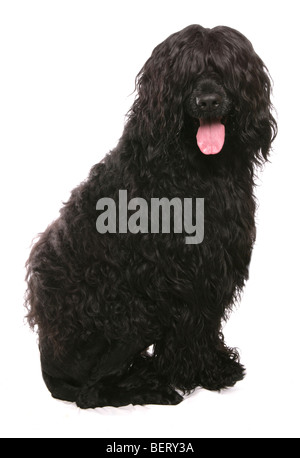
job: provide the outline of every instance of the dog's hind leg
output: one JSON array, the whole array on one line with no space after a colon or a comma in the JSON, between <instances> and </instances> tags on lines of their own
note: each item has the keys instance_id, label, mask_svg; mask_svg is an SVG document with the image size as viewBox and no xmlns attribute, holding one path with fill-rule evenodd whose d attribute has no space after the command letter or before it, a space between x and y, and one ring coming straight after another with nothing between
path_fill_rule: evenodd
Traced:
<instances>
[{"instance_id":1,"label":"dog's hind leg","mask_svg":"<svg viewBox=\"0 0 300 458\"><path fill-rule=\"evenodd\" d=\"M183 400L182 396L178 393L167 383L159 378L154 368L153 362L153 358L143 355L139 355L134 360L122 373L111 375L104 378L94 383L88 382L81 391L76 401L77 405L82 408L91 408L107 406L112 406L116 407L123 406L130 404L137 405L154 404L171 405L175 405L179 403Z\"/></svg>"},{"instance_id":2,"label":"dog's hind leg","mask_svg":"<svg viewBox=\"0 0 300 458\"><path fill-rule=\"evenodd\" d=\"M76 348L63 357L61 361L55 358L44 348L41 352L42 371L44 380L49 390L55 398L72 402L76 402L80 408L92 408L106 406L122 406L130 404L177 404L182 400L181 396L166 383L159 379L153 366L152 359L144 354L144 350L149 346L133 340L125 343L117 342L108 344L101 336L96 336L87 344Z\"/></svg>"},{"instance_id":3,"label":"dog's hind leg","mask_svg":"<svg viewBox=\"0 0 300 458\"><path fill-rule=\"evenodd\" d=\"M75 402L78 395L82 387L87 381L94 366L99 359L99 355L104 354L108 351L108 345L104 338L96 334L90 336L88 341L77 343L77 345L70 343L65 347L70 349L59 356L54 354L52 347L45 339L40 343L41 365L44 382L54 398L71 402Z\"/></svg>"}]
</instances>

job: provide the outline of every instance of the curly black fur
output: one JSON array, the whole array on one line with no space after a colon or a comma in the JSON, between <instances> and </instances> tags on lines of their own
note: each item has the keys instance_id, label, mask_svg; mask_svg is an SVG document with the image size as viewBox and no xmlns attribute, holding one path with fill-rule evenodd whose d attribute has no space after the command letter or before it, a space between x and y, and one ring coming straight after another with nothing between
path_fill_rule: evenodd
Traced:
<instances>
[{"instance_id":1,"label":"curly black fur","mask_svg":"<svg viewBox=\"0 0 300 458\"><path fill-rule=\"evenodd\" d=\"M233 385L244 377L244 367L240 364L237 350L225 346L221 327L241 291L248 276L248 267L255 238L255 201L253 195L255 166L265 162L277 129L271 113L270 93L271 87L267 70L248 40L237 31L227 27L206 29L196 24L172 35L157 47L136 78L137 96L129 114L124 132L117 147L92 169L87 180L74 189L69 200L61 210L59 218L46 229L32 249L27 265L28 287L26 301L29 325L38 329L42 371L45 382L54 397L75 402L82 408L110 405L143 404L147 403L176 404L183 399L176 389L186 393L199 386L212 390L219 390ZM205 198L205 235L202 244L187 245L183 234L117 234L99 234L96 230L96 202L103 197L117 198L120 189L128 191L128 199L138 196L148 200L153 197ZM212 114L226 125L226 142L219 154L207 156L200 152L195 140L200 118L213 116L199 105L199 97L214 92L221 99ZM153 355L146 349L153 344Z\"/></svg>"}]
</instances>

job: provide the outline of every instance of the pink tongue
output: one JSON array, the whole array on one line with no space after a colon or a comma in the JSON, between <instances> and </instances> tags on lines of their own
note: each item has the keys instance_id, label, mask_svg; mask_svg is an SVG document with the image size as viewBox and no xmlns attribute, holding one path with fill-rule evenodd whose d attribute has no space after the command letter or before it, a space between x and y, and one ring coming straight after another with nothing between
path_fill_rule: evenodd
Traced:
<instances>
[{"instance_id":1,"label":"pink tongue","mask_svg":"<svg viewBox=\"0 0 300 458\"><path fill-rule=\"evenodd\" d=\"M216 154L220 152L224 144L225 138L225 126L218 121L209 122L211 121L204 121L200 119L200 126L197 133L197 142L198 146L202 153L208 155L212 154Z\"/></svg>"}]
</instances>

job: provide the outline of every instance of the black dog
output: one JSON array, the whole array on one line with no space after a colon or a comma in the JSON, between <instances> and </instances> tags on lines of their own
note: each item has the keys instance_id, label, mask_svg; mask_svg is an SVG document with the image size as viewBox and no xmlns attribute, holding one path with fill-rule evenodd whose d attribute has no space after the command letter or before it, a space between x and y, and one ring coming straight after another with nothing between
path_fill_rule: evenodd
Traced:
<instances>
[{"instance_id":1,"label":"black dog","mask_svg":"<svg viewBox=\"0 0 300 458\"><path fill-rule=\"evenodd\" d=\"M54 397L75 402L82 408L111 405L118 406L129 404L176 404L182 400L181 394L189 392L199 385L210 390L219 390L233 385L244 377L244 368L239 362L238 351L226 346L221 332L223 320L227 318L247 279L251 252L255 239L255 201L253 195L255 167L266 160L277 129L271 110L270 96L271 86L267 70L250 43L242 34L228 27L205 28L193 25L171 36L156 48L137 77L137 96L129 114L124 132L117 147L92 169L88 178L72 192L71 198L62 208L60 218L48 227L34 246L27 263L27 315L30 325L38 328L42 370L45 382ZM98 229L99 199L109 198L118 204L120 190L127 191L127 200L138 197L149 203L151 199L165 198L184 203L184 199L204 199L204 239L187 244L188 230L174 231L174 214L170 215L170 231L134 230L118 230L114 232ZM109 220L118 227L118 216L107 213L107 229ZM193 224L196 217L193 205Z\"/></svg>"}]
</instances>

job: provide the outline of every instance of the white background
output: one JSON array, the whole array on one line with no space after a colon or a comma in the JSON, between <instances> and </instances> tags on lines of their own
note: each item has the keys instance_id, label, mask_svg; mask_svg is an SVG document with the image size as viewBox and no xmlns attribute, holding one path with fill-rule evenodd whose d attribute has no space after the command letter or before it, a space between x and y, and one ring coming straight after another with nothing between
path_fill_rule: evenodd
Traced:
<instances>
[{"instance_id":1,"label":"white background","mask_svg":"<svg viewBox=\"0 0 300 458\"><path fill-rule=\"evenodd\" d=\"M299 330L300 309L299 298L299 168L300 164L299 127L299 2L288 0L215 1L201 0L104 1L76 0L26 1L2 0L0 4L0 76L1 270L1 318L0 435L4 437L213 437L300 437L299 414L300 407ZM226 25L236 28L248 37L269 68L274 81L274 103L278 113L279 131L271 161L260 176L256 193L260 204L257 216L258 235L252 261L250 277L240 306L225 327L226 343L240 348L242 361L247 366L247 377L234 388L220 394L199 389L184 402L175 407L158 406L110 408L82 411L72 404L52 399L41 378L36 337L23 323L24 266L32 239L56 217L63 201L68 199L70 190L86 177L90 168L115 146L122 133L125 114L133 102L134 78L155 46L172 33L196 22L206 27Z\"/></svg>"}]
</instances>

